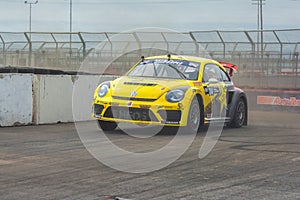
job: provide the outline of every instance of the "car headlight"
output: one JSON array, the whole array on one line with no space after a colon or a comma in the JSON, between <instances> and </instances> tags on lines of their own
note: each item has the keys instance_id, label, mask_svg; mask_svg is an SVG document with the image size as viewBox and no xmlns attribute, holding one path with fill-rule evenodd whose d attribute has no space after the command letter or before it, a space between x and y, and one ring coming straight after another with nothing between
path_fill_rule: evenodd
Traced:
<instances>
[{"instance_id":1,"label":"car headlight","mask_svg":"<svg viewBox=\"0 0 300 200\"><path fill-rule=\"evenodd\" d=\"M170 91L169 91L166 96L166 100L170 102L177 102L181 101L184 97L185 93L186 92L180 89L175 89Z\"/></svg>"},{"instance_id":2,"label":"car headlight","mask_svg":"<svg viewBox=\"0 0 300 200\"><path fill-rule=\"evenodd\" d=\"M100 87L98 91L98 96L100 97L104 97L107 93L110 87L110 83L108 82L104 82Z\"/></svg>"}]
</instances>

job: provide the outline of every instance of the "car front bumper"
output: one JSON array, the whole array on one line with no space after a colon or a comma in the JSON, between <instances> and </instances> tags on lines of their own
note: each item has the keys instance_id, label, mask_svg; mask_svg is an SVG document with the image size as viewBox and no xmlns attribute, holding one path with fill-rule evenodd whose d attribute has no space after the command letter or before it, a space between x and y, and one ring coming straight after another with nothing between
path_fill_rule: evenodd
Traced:
<instances>
[{"instance_id":1,"label":"car front bumper","mask_svg":"<svg viewBox=\"0 0 300 200\"><path fill-rule=\"evenodd\" d=\"M188 106L182 106L185 105L189 105L189 103L184 101L178 103L160 102L132 101L122 100L110 98L100 99L102 100L96 98L93 103L93 112L92 117L98 120L120 122L142 124L148 124L170 126L186 126L188 110Z\"/></svg>"}]
</instances>

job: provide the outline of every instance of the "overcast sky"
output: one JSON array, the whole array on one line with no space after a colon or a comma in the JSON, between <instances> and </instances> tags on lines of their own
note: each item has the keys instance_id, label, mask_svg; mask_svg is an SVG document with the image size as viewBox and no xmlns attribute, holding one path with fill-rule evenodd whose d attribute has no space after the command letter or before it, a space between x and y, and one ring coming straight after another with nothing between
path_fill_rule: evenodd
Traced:
<instances>
[{"instance_id":1,"label":"overcast sky","mask_svg":"<svg viewBox=\"0 0 300 200\"><path fill-rule=\"evenodd\" d=\"M117 32L146 27L158 27L172 29L178 31L209 30L257 30L257 7L252 0L72 0L73 4L73 14L72 27L73 32L95 32L112 31ZM32 31L41 32L62 32L69 31L70 17L70 0L40 0L37 4L32 6ZM264 7L264 29L281 29L300 28L300 0L266 0ZM0 0L0 32L21 31L29 31L29 5L24 3L24 0ZM35 2L35 0L26 0L29 2Z\"/></svg>"}]
</instances>

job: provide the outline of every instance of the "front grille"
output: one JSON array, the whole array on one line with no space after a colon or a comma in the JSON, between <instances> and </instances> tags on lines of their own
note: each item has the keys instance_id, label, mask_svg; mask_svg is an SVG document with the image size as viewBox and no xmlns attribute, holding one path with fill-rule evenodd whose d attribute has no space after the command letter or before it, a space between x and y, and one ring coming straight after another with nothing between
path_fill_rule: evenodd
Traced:
<instances>
[{"instance_id":1,"label":"front grille","mask_svg":"<svg viewBox=\"0 0 300 200\"><path fill-rule=\"evenodd\" d=\"M142 108L123 107L118 107L114 106L116 107L109 107L104 114L104 117L110 118L121 119L139 121L158 121L151 110Z\"/></svg>"},{"instance_id":2,"label":"front grille","mask_svg":"<svg viewBox=\"0 0 300 200\"><path fill-rule=\"evenodd\" d=\"M158 112L161 117L162 117L163 121L167 124L179 124L181 120L181 111L179 110L159 110Z\"/></svg>"},{"instance_id":3,"label":"front grille","mask_svg":"<svg viewBox=\"0 0 300 200\"><path fill-rule=\"evenodd\" d=\"M97 115L101 115L102 112L104 107L102 106L104 105L94 104L94 114Z\"/></svg>"},{"instance_id":4,"label":"front grille","mask_svg":"<svg viewBox=\"0 0 300 200\"><path fill-rule=\"evenodd\" d=\"M113 96L111 96L115 99L122 100L140 101L151 102L152 102L156 100L157 99L145 98L141 98L127 97Z\"/></svg>"}]
</instances>

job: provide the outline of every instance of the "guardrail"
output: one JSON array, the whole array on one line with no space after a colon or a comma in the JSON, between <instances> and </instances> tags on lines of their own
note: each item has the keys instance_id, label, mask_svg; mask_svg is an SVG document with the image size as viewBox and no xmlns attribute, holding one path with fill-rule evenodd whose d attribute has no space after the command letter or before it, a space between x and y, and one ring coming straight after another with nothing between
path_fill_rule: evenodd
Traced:
<instances>
[{"instance_id":1,"label":"guardrail","mask_svg":"<svg viewBox=\"0 0 300 200\"><path fill-rule=\"evenodd\" d=\"M267 30L263 31L263 45L261 44L260 31L255 30L235 31L196 31L180 33L172 32L131 32L121 33L105 32L101 33L81 32L76 33L62 32L0 32L0 67L12 66L23 67L34 67L56 69L71 71L77 71L86 58L95 61L95 67L101 65L110 65L108 73L117 74L123 74L142 55L146 56L172 52L171 53L192 55L209 56L215 59L235 63L240 67L239 75L235 80L248 87L270 87L299 88L300 84L298 80L300 73L299 67L300 33L300 29L288 29L284 30ZM110 63L110 60L115 57L119 58Z\"/></svg>"}]
</instances>

